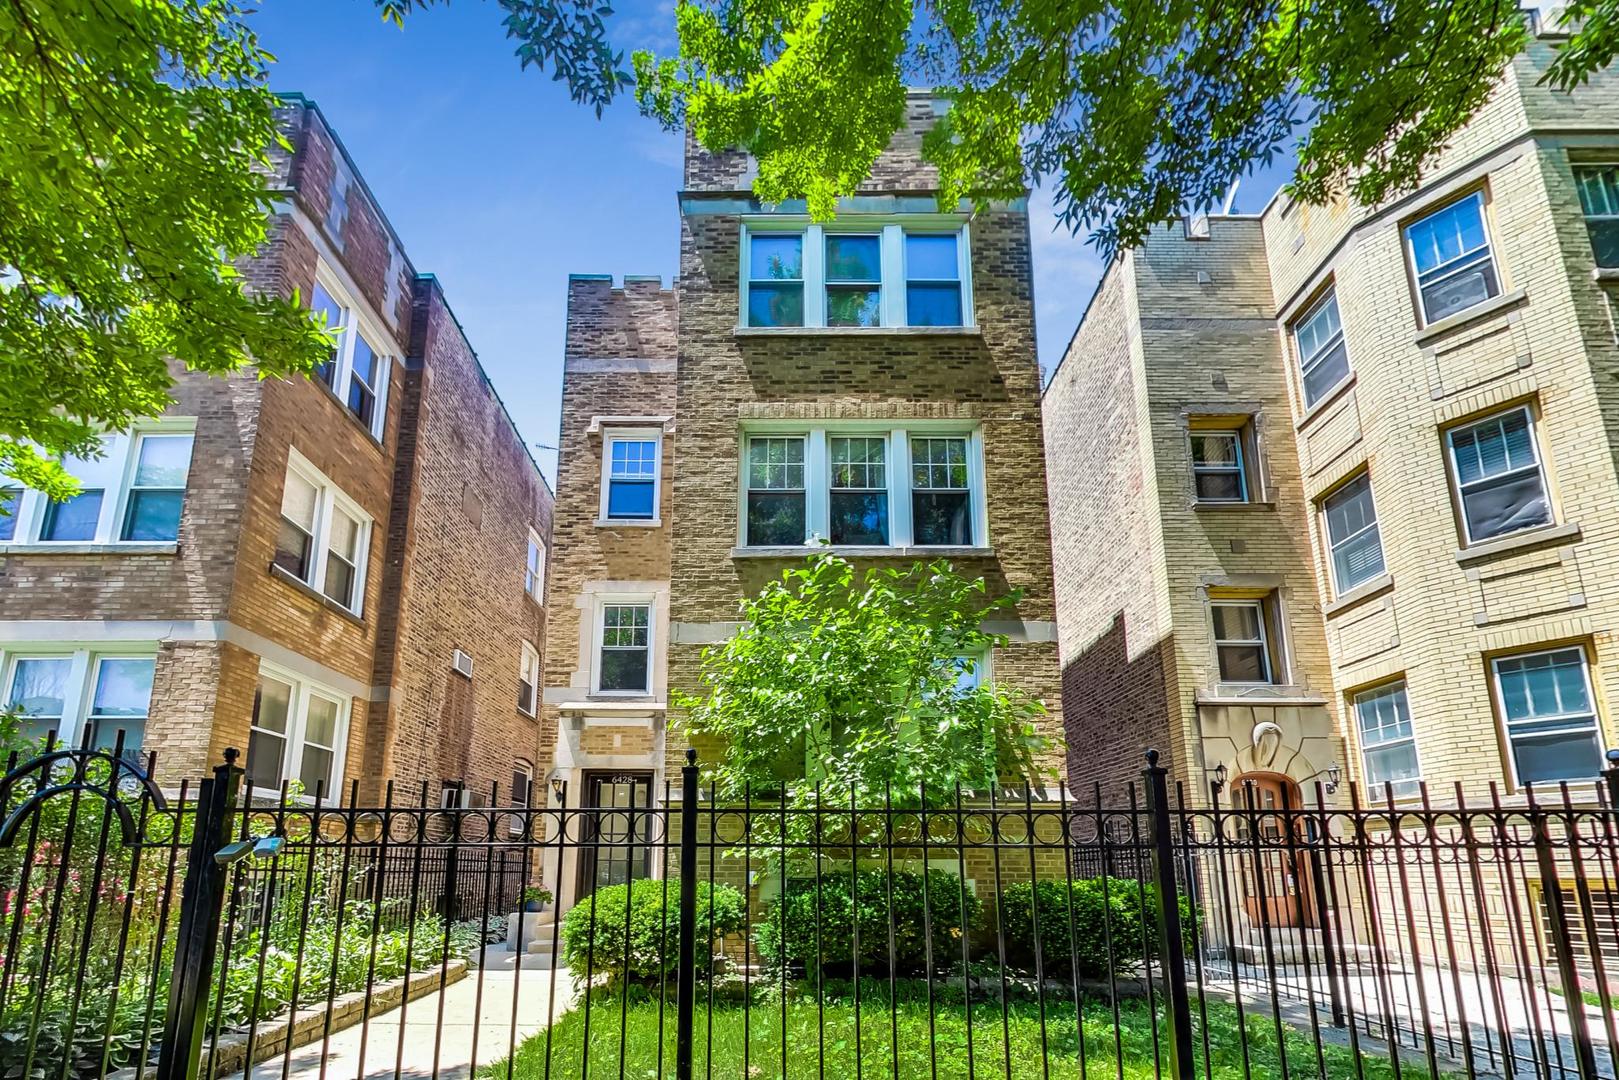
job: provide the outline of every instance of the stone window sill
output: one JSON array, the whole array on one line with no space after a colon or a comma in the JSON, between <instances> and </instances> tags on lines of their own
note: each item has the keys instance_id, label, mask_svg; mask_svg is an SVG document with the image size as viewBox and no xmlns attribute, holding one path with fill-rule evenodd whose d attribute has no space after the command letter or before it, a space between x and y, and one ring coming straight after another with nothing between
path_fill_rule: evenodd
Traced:
<instances>
[{"instance_id":1,"label":"stone window sill","mask_svg":"<svg viewBox=\"0 0 1619 1080\"><path fill-rule=\"evenodd\" d=\"M1346 592L1323 608L1323 615L1330 618L1362 602L1385 593L1393 589L1395 581L1390 574L1385 573L1364 583Z\"/></svg>"},{"instance_id":2,"label":"stone window sill","mask_svg":"<svg viewBox=\"0 0 1619 1080\"><path fill-rule=\"evenodd\" d=\"M1200 689L1195 692L1195 702L1200 705L1243 706L1325 706L1328 698L1303 687L1275 684L1230 684L1222 683L1211 689Z\"/></svg>"},{"instance_id":3,"label":"stone window sill","mask_svg":"<svg viewBox=\"0 0 1619 1080\"><path fill-rule=\"evenodd\" d=\"M1455 551L1454 556L1457 563L1463 566L1505 554L1559 541L1577 542L1581 536L1581 527L1576 521L1562 524L1537 527L1497 539L1483 542Z\"/></svg>"},{"instance_id":4,"label":"stone window sill","mask_svg":"<svg viewBox=\"0 0 1619 1080\"><path fill-rule=\"evenodd\" d=\"M556 706L560 712L571 713L626 714L637 715L652 712L663 712L667 710L667 703L648 698L643 700L626 700L622 699L600 700L586 700L563 702Z\"/></svg>"},{"instance_id":5,"label":"stone window sill","mask_svg":"<svg viewBox=\"0 0 1619 1080\"><path fill-rule=\"evenodd\" d=\"M913 559L931 557L994 557L994 549L989 547L963 546L914 546L822 545L818 546L798 545L755 547L738 546L731 550L732 559L785 559L800 558L822 552L850 558L909 558Z\"/></svg>"},{"instance_id":6,"label":"stone window sill","mask_svg":"<svg viewBox=\"0 0 1619 1080\"><path fill-rule=\"evenodd\" d=\"M982 336L978 326L948 327L773 327L739 326L734 328L733 336L740 337L855 336L966 336L977 337Z\"/></svg>"},{"instance_id":7,"label":"stone window sill","mask_svg":"<svg viewBox=\"0 0 1619 1080\"><path fill-rule=\"evenodd\" d=\"M1429 345L1436 339L1452 331L1501 313L1526 301L1526 290L1517 289L1435 322L1419 330L1413 341L1419 346Z\"/></svg>"},{"instance_id":8,"label":"stone window sill","mask_svg":"<svg viewBox=\"0 0 1619 1080\"><path fill-rule=\"evenodd\" d=\"M615 519L597 518L594 523L595 527L612 529L623 528L657 528L662 526L661 518L643 519Z\"/></svg>"},{"instance_id":9,"label":"stone window sill","mask_svg":"<svg viewBox=\"0 0 1619 1080\"><path fill-rule=\"evenodd\" d=\"M1608 283L1619 282L1619 267L1603 267L1599 266L1592 269L1592 277L1595 281Z\"/></svg>"},{"instance_id":10,"label":"stone window sill","mask_svg":"<svg viewBox=\"0 0 1619 1080\"><path fill-rule=\"evenodd\" d=\"M1277 508L1274 500L1251 500L1235 501L1193 500L1192 509L1199 512L1208 511L1273 511Z\"/></svg>"},{"instance_id":11,"label":"stone window sill","mask_svg":"<svg viewBox=\"0 0 1619 1080\"><path fill-rule=\"evenodd\" d=\"M0 543L0 556L9 555L177 555L179 550L178 542L120 542L98 543L60 542L37 542L33 543Z\"/></svg>"},{"instance_id":12,"label":"stone window sill","mask_svg":"<svg viewBox=\"0 0 1619 1080\"><path fill-rule=\"evenodd\" d=\"M363 628L365 624L363 618L351 610L339 604L319 590L300 579L279 565L272 563L269 567L270 575L310 597L319 601L324 607L343 618Z\"/></svg>"}]
</instances>

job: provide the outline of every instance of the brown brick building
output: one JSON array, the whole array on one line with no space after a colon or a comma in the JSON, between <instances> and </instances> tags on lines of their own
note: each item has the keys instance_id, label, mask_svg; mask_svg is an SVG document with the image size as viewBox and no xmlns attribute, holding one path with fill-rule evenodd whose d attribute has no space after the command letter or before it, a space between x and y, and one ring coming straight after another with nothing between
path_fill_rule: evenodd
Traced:
<instances>
[{"instance_id":1,"label":"brown brick building","mask_svg":"<svg viewBox=\"0 0 1619 1080\"><path fill-rule=\"evenodd\" d=\"M110 745L121 729L128 744L155 751L165 781L201 775L229 746L246 750L249 776L259 791L297 780L309 788L359 780L362 799L378 798L386 781L399 781L398 798L439 797L443 781L465 779L480 792L533 774L541 742L534 701L545 630L542 606L552 495L457 323L435 278L417 272L346 153L314 103L288 97L280 119L293 148L276 159L283 196L265 251L243 269L254 287L302 297L342 328L332 361L314 379L260 380L250 371L226 379L176 372L175 404L164 416L106 436L104 458L70 463L83 492L62 505L13 488L2 496L13 513L0 519L0 699L24 709L32 732Z\"/></svg>"},{"instance_id":2,"label":"brown brick building","mask_svg":"<svg viewBox=\"0 0 1619 1080\"><path fill-rule=\"evenodd\" d=\"M1489 102L1439 156L1418 188L1377 206L1298 206L1279 194L1260 215L1218 217L1161 229L1112 264L1044 397L1048 458L1054 463L1051 488L1068 729L1075 785L1116 776L1143 744L1157 745L1200 794L1217 769L1260 782L1263 798L1313 796L1312 781L1334 776L1410 800L1425 779L1439 797L1488 798L1492 782L1510 799L1566 779L1588 795L1607 747L1619 744L1615 627L1619 625L1619 498L1614 285L1619 269L1619 76L1606 72L1567 96L1537 84L1553 45L1538 38L1508 71Z\"/></svg>"},{"instance_id":3,"label":"brown brick building","mask_svg":"<svg viewBox=\"0 0 1619 1080\"><path fill-rule=\"evenodd\" d=\"M818 537L864 566L900 565L943 555L999 592L1023 591L1015 617L997 627L1012 638L978 672L1042 698L1050 711L1048 734L1060 737L1058 672L1027 216L1022 200L975 213L939 211L934 174L919 161L920 137L935 115L930 97L912 97L909 126L879 160L871 180L826 223L811 222L802 203L765 207L752 198L747 156L688 149L681 205L681 270L673 290L652 279L582 276L570 281L550 639L544 695L548 739L556 734L555 775L569 782L572 803L658 799L684 747L668 729L671 690L694 690L701 651L735 632L738 602L803 555L805 542ZM611 880L618 868L564 868L559 880Z\"/></svg>"}]
</instances>

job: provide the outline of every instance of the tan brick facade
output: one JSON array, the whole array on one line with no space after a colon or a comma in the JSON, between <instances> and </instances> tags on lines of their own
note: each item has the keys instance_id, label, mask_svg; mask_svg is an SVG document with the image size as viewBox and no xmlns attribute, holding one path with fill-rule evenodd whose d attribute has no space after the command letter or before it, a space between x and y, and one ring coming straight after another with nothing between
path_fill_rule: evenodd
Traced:
<instances>
[{"instance_id":1,"label":"tan brick facade","mask_svg":"<svg viewBox=\"0 0 1619 1080\"><path fill-rule=\"evenodd\" d=\"M1145 741L1163 741L1179 774L1202 791L1218 763L1234 774L1279 773L1310 789L1334 761L1346 780L1365 782L1367 749L1413 746L1421 777L1444 799L1460 781L1468 798L1487 798L1489 784L1521 797L1502 688L1528 682L1499 683L1494 660L1563 648L1563 711L1601 747L1614 745L1616 601L1616 392L1609 374L1619 365L1608 276L1595 267L1572 171L1582 163L1619 161L1619 79L1607 74L1570 96L1536 86L1551 44L1536 40L1481 112L1437 159L1420 188L1375 207L1294 205L1279 195L1261 216L1224 217L1162 229L1113 264L1045 396L1049 458L1099 463L1083 477L1053 471L1052 496L1069 738L1097 749L1070 762L1076 786L1116 774ZM1527 406L1533 429L1521 437L1541 466L1548 521L1482 538L1469 537L1450 438L1461 426ZM1425 320L1408 226L1477 192L1497 281L1493 295L1452 316ZM1219 683L1210 601L1262 596L1274 607L1289 678L1260 686ZM1232 506L1195 501L1189 430L1240 426L1255 498ZM1346 532L1329 533L1323 504L1368 477L1383 569L1340 589L1332 562ZM1350 373L1307 403L1300 368L1308 353L1294 333L1335 296ZM1409 725L1380 728L1358 694L1403 683ZM1594 780L1599 758L1561 745L1538 767ZM1574 688L1581 660L1594 693Z\"/></svg>"},{"instance_id":2,"label":"tan brick facade","mask_svg":"<svg viewBox=\"0 0 1619 1080\"><path fill-rule=\"evenodd\" d=\"M284 680L303 695L339 703L341 781L360 781L363 798L379 797L387 780L412 799L426 782L435 801L442 779L510 785L514 760L540 762L539 722L515 709L520 640L544 650L544 612L524 591L529 529L549 539L551 495L457 325L435 279L417 273L318 108L290 98L280 117L293 149L274 155L283 199L264 252L241 268L252 288L310 299L317 282L343 293L374 350L388 357L385 383L372 387L383 413L368 426L326 385L307 379L259 381L251 371L222 380L179 371L164 430L195 430L176 541L132 546L105 528L92 543L49 544L36 520L18 518L27 533L0 547L0 694L11 694L20 661L46 659L65 678L66 712L56 729L73 737L91 727L104 658L153 659L151 699L141 745L156 752L164 781L199 776L229 748L247 749L261 674ZM335 490L330 505L367 522L348 607L275 566L289 462L295 458ZM299 776L298 746L319 746L318 724L289 738L283 775ZM450 672L455 648L473 657L472 680ZM456 710L448 704L456 684L467 684Z\"/></svg>"}]
</instances>

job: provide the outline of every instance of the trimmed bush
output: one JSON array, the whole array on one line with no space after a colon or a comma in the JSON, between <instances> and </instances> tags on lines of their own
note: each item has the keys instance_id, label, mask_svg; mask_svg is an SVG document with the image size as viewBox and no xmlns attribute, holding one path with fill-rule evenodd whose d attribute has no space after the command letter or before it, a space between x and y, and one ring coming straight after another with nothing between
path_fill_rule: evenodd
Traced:
<instances>
[{"instance_id":1,"label":"trimmed bush","mask_svg":"<svg viewBox=\"0 0 1619 1080\"><path fill-rule=\"evenodd\" d=\"M850 872L827 871L818 879L789 878L784 891L771 901L755 926L755 941L761 955L771 966L801 965L809 972L821 967L839 970L854 965L855 909L858 905L859 963L862 972L887 971L890 965L890 930L893 934L892 962L896 973L924 973L928 957L927 927L931 926L934 968L947 967L961 960L961 938L975 928L981 916L981 902L968 890L963 898L962 880L956 874L931 868L926 875L926 904L922 872L897 870L892 873L892 910L887 870L862 870L853 875L857 906L852 896Z\"/></svg>"},{"instance_id":2,"label":"trimmed bush","mask_svg":"<svg viewBox=\"0 0 1619 1080\"><path fill-rule=\"evenodd\" d=\"M678 884L644 878L629 885L604 886L579 902L563 918L560 932L564 964L579 978L606 973L614 981L656 982L677 970L679 933ZM711 970L717 940L743 930L745 905L741 892L730 886L697 884L697 941L696 970L700 978ZM629 907L626 940L626 903Z\"/></svg>"},{"instance_id":3,"label":"trimmed bush","mask_svg":"<svg viewBox=\"0 0 1619 1080\"><path fill-rule=\"evenodd\" d=\"M1072 880L1041 880L1034 886L1022 881L1002 889L999 916L1006 945L1007 963L1032 973L1036 968L1034 914L1039 918L1040 966L1047 975L1066 976L1077 966L1080 976L1099 977L1131 970L1144 958L1144 938L1148 954L1156 951L1156 928L1152 914L1156 900L1155 885L1142 886L1133 879L1096 877ZM1179 900L1183 927L1190 936L1193 913L1189 900L1183 895Z\"/></svg>"}]
</instances>

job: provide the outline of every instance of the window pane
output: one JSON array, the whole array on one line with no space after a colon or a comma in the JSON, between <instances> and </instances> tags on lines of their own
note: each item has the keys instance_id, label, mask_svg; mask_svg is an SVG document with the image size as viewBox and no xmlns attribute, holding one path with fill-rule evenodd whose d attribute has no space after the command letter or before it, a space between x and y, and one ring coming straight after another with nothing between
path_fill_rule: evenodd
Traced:
<instances>
[{"instance_id":1,"label":"window pane","mask_svg":"<svg viewBox=\"0 0 1619 1080\"><path fill-rule=\"evenodd\" d=\"M886 489L886 441L880 437L836 437L829 440L832 474L832 488Z\"/></svg>"},{"instance_id":2,"label":"window pane","mask_svg":"<svg viewBox=\"0 0 1619 1080\"><path fill-rule=\"evenodd\" d=\"M325 798L329 798L333 792L332 773L335 756L334 751L306 744L303 749L299 778L305 790L305 794L312 797L319 793Z\"/></svg>"},{"instance_id":3,"label":"window pane","mask_svg":"<svg viewBox=\"0 0 1619 1080\"><path fill-rule=\"evenodd\" d=\"M806 538L805 494L801 491L767 491L753 490L747 494L747 544L751 546L794 545L803 543Z\"/></svg>"},{"instance_id":4,"label":"window pane","mask_svg":"<svg viewBox=\"0 0 1619 1080\"><path fill-rule=\"evenodd\" d=\"M1329 294L1321 303L1319 307L1298 325L1295 332L1301 363L1308 365L1337 337L1342 328L1335 294Z\"/></svg>"},{"instance_id":5,"label":"window pane","mask_svg":"<svg viewBox=\"0 0 1619 1080\"><path fill-rule=\"evenodd\" d=\"M1221 682L1267 682L1263 647L1258 645L1246 646L1220 645L1217 649Z\"/></svg>"},{"instance_id":6,"label":"window pane","mask_svg":"<svg viewBox=\"0 0 1619 1080\"><path fill-rule=\"evenodd\" d=\"M654 515L653 499L654 485L652 481L614 479L609 482L608 509L608 518L651 519Z\"/></svg>"},{"instance_id":7,"label":"window pane","mask_svg":"<svg viewBox=\"0 0 1619 1080\"><path fill-rule=\"evenodd\" d=\"M48 501L41 529L40 539L50 541L93 541L96 537L97 526L103 500L103 492L99 490L87 490L62 502Z\"/></svg>"},{"instance_id":8,"label":"window pane","mask_svg":"<svg viewBox=\"0 0 1619 1080\"><path fill-rule=\"evenodd\" d=\"M1583 212L1586 216L1619 216L1619 166L1613 165L1575 167L1573 171Z\"/></svg>"},{"instance_id":9,"label":"window pane","mask_svg":"<svg viewBox=\"0 0 1619 1080\"><path fill-rule=\"evenodd\" d=\"M827 324L831 326L880 326L880 289L861 286L827 286Z\"/></svg>"},{"instance_id":10,"label":"window pane","mask_svg":"<svg viewBox=\"0 0 1619 1080\"><path fill-rule=\"evenodd\" d=\"M855 236L829 233L826 237L826 280L830 282L842 281L879 282L881 278L880 245L879 238L875 236Z\"/></svg>"},{"instance_id":11,"label":"window pane","mask_svg":"<svg viewBox=\"0 0 1619 1080\"><path fill-rule=\"evenodd\" d=\"M1381 574L1385 568L1368 476L1362 475L1328 499L1324 506L1329 539L1332 549L1337 587L1342 592Z\"/></svg>"},{"instance_id":12,"label":"window pane","mask_svg":"<svg viewBox=\"0 0 1619 1080\"><path fill-rule=\"evenodd\" d=\"M645 692L648 688L648 649L602 649L600 665L600 688L605 691L638 691Z\"/></svg>"},{"instance_id":13,"label":"window pane","mask_svg":"<svg viewBox=\"0 0 1619 1080\"><path fill-rule=\"evenodd\" d=\"M144 716L148 714L153 684L155 661L151 659L102 658L99 662L92 711L94 716Z\"/></svg>"},{"instance_id":14,"label":"window pane","mask_svg":"<svg viewBox=\"0 0 1619 1080\"><path fill-rule=\"evenodd\" d=\"M958 234L905 233L905 273L908 280L956 280L959 276L959 267L957 251Z\"/></svg>"},{"instance_id":15,"label":"window pane","mask_svg":"<svg viewBox=\"0 0 1619 1080\"><path fill-rule=\"evenodd\" d=\"M831 496L831 539L834 544L883 545L888 544L887 517L887 492L858 492L832 491Z\"/></svg>"},{"instance_id":16,"label":"window pane","mask_svg":"<svg viewBox=\"0 0 1619 1080\"><path fill-rule=\"evenodd\" d=\"M1513 750L1518 779L1523 783L1544 783L1568 780L1590 780L1601 773L1603 757L1595 730L1551 735L1518 736L1513 739Z\"/></svg>"},{"instance_id":17,"label":"window pane","mask_svg":"<svg viewBox=\"0 0 1619 1080\"><path fill-rule=\"evenodd\" d=\"M249 785L255 788L278 789L281 783L286 741L283 737L272 735L255 729L250 734L245 772Z\"/></svg>"},{"instance_id":18,"label":"window pane","mask_svg":"<svg viewBox=\"0 0 1619 1080\"><path fill-rule=\"evenodd\" d=\"M21 493L20 489L0 489L0 541L9 541L14 539L17 516L20 510Z\"/></svg>"},{"instance_id":19,"label":"window pane","mask_svg":"<svg viewBox=\"0 0 1619 1080\"><path fill-rule=\"evenodd\" d=\"M966 491L956 492L914 491L912 498L913 528L915 542L919 545L968 545L972 544L970 499Z\"/></svg>"},{"instance_id":20,"label":"window pane","mask_svg":"<svg viewBox=\"0 0 1619 1080\"><path fill-rule=\"evenodd\" d=\"M354 597L353 592L356 573L354 566L348 563L342 558L334 553L327 561L323 590L326 596L347 608L354 607Z\"/></svg>"},{"instance_id":21,"label":"window pane","mask_svg":"<svg viewBox=\"0 0 1619 1080\"><path fill-rule=\"evenodd\" d=\"M1305 372L1303 379L1304 393L1307 407L1321 400L1350 374L1350 368L1345 343L1340 339Z\"/></svg>"},{"instance_id":22,"label":"window pane","mask_svg":"<svg viewBox=\"0 0 1619 1080\"><path fill-rule=\"evenodd\" d=\"M117 718L108 717L90 719L92 749L111 752L117 747L119 734L123 734L123 758L130 759L138 757L143 744L145 723L145 718Z\"/></svg>"},{"instance_id":23,"label":"window pane","mask_svg":"<svg viewBox=\"0 0 1619 1080\"><path fill-rule=\"evenodd\" d=\"M140 436L140 452L132 483L138 487L185 487L193 445L193 435L153 435Z\"/></svg>"},{"instance_id":24,"label":"window pane","mask_svg":"<svg viewBox=\"0 0 1619 1080\"><path fill-rule=\"evenodd\" d=\"M11 687L7 700L7 705L30 715L59 718L63 715L65 696L72 661L65 658L21 659L15 662Z\"/></svg>"},{"instance_id":25,"label":"window pane","mask_svg":"<svg viewBox=\"0 0 1619 1080\"><path fill-rule=\"evenodd\" d=\"M751 283L748 290L748 326L804 326L803 284L764 285Z\"/></svg>"},{"instance_id":26,"label":"window pane","mask_svg":"<svg viewBox=\"0 0 1619 1080\"><path fill-rule=\"evenodd\" d=\"M618 439L611 442L610 475L616 478L654 477L657 469L657 443L653 440L636 440Z\"/></svg>"},{"instance_id":27,"label":"window pane","mask_svg":"<svg viewBox=\"0 0 1619 1080\"><path fill-rule=\"evenodd\" d=\"M749 259L751 280L756 281L768 279L798 280L802 278L802 248L803 238L801 234L751 233L749 237L750 247Z\"/></svg>"},{"instance_id":28,"label":"window pane","mask_svg":"<svg viewBox=\"0 0 1619 1080\"><path fill-rule=\"evenodd\" d=\"M1526 656L1501 659L1496 662L1506 715L1509 722L1548 716L1589 715L1591 708L1586 689L1584 654L1577 648Z\"/></svg>"},{"instance_id":29,"label":"window pane","mask_svg":"<svg viewBox=\"0 0 1619 1080\"><path fill-rule=\"evenodd\" d=\"M1487 477L1536 464L1537 459L1527 410L1519 409L1455 431L1451 436L1459 481L1465 485Z\"/></svg>"},{"instance_id":30,"label":"window pane","mask_svg":"<svg viewBox=\"0 0 1619 1080\"><path fill-rule=\"evenodd\" d=\"M282 516L299 525L306 532L313 532L316 509L317 493L315 486L296 473L289 471L285 481L281 511Z\"/></svg>"},{"instance_id":31,"label":"window pane","mask_svg":"<svg viewBox=\"0 0 1619 1080\"><path fill-rule=\"evenodd\" d=\"M932 489L965 489L968 485L967 440L963 438L912 438L911 443L913 487Z\"/></svg>"},{"instance_id":32,"label":"window pane","mask_svg":"<svg viewBox=\"0 0 1619 1080\"><path fill-rule=\"evenodd\" d=\"M288 731L292 692L292 686L277 679L261 677L256 688L252 720L253 726L275 733L284 734Z\"/></svg>"},{"instance_id":33,"label":"window pane","mask_svg":"<svg viewBox=\"0 0 1619 1080\"><path fill-rule=\"evenodd\" d=\"M137 490L130 493L127 514L122 534L123 539L133 541L172 541L177 539L184 495L182 490Z\"/></svg>"},{"instance_id":34,"label":"window pane","mask_svg":"<svg viewBox=\"0 0 1619 1080\"><path fill-rule=\"evenodd\" d=\"M292 523L283 518L279 526L273 563L302 580L308 581L310 569L310 554L312 538Z\"/></svg>"},{"instance_id":35,"label":"window pane","mask_svg":"<svg viewBox=\"0 0 1619 1080\"><path fill-rule=\"evenodd\" d=\"M1376 522L1368 476L1363 474L1328 498L1325 503L1325 510L1329 536L1332 543L1338 544Z\"/></svg>"},{"instance_id":36,"label":"window pane","mask_svg":"<svg viewBox=\"0 0 1619 1080\"><path fill-rule=\"evenodd\" d=\"M1486 246L1481 197L1475 194L1450 205L1408 227L1408 236L1415 264L1420 275Z\"/></svg>"},{"instance_id":37,"label":"window pane","mask_svg":"<svg viewBox=\"0 0 1619 1080\"><path fill-rule=\"evenodd\" d=\"M1241 605L1219 604L1212 607L1213 620L1216 639L1220 641L1259 641L1262 636L1261 617L1258 605L1245 604Z\"/></svg>"},{"instance_id":38,"label":"window pane","mask_svg":"<svg viewBox=\"0 0 1619 1080\"><path fill-rule=\"evenodd\" d=\"M1587 222L1587 229L1597 266L1604 268L1619 268L1619 217L1605 220L1592 220Z\"/></svg>"},{"instance_id":39,"label":"window pane","mask_svg":"<svg viewBox=\"0 0 1619 1080\"><path fill-rule=\"evenodd\" d=\"M749 443L748 486L750 490L802 490L805 486L804 441L801 437L752 439Z\"/></svg>"},{"instance_id":40,"label":"window pane","mask_svg":"<svg viewBox=\"0 0 1619 1080\"><path fill-rule=\"evenodd\" d=\"M1396 797L1413 793L1420 778L1420 771L1415 743L1409 740L1386 746L1366 749L1363 756L1368 794L1375 796L1383 795L1386 791L1385 785L1392 783Z\"/></svg>"},{"instance_id":41,"label":"window pane","mask_svg":"<svg viewBox=\"0 0 1619 1080\"><path fill-rule=\"evenodd\" d=\"M1237 439L1229 433L1207 434L1198 434L1194 433L1191 438L1194 464L1198 466L1235 467L1239 461Z\"/></svg>"},{"instance_id":42,"label":"window pane","mask_svg":"<svg viewBox=\"0 0 1619 1080\"><path fill-rule=\"evenodd\" d=\"M1334 562L1337 586L1340 593L1348 591L1363 583L1379 576L1384 572L1385 564L1380 542L1380 531L1374 527L1333 549L1332 555Z\"/></svg>"},{"instance_id":43,"label":"window pane","mask_svg":"<svg viewBox=\"0 0 1619 1080\"><path fill-rule=\"evenodd\" d=\"M305 742L329 748L334 747L336 743L338 722L341 707L337 702L315 695L310 695L305 730Z\"/></svg>"},{"instance_id":44,"label":"window pane","mask_svg":"<svg viewBox=\"0 0 1619 1080\"><path fill-rule=\"evenodd\" d=\"M1240 475L1235 472L1200 472L1195 475L1195 486L1197 498L1206 501L1242 501L1242 491Z\"/></svg>"},{"instance_id":45,"label":"window pane","mask_svg":"<svg viewBox=\"0 0 1619 1080\"><path fill-rule=\"evenodd\" d=\"M1498 294L1499 286L1493 262L1487 261L1464 271L1423 286L1421 292L1425 318L1431 323L1461 312Z\"/></svg>"},{"instance_id":46,"label":"window pane","mask_svg":"<svg viewBox=\"0 0 1619 1080\"><path fill-rule=\"evenodd\" d=\"M317 282L314 287L312 295L311 311L325 315L325 327L337 338L345 320L345 313L340 304ZM335 339L331 357L316 368L313 376L329 386L331 385L335 374L337 350Z\"/></svg>"},{"instance_id":47,"label":"window pane","mask_svg":"<svg viewBox=\"0 0 1619 1080\"><path fill-rule=\"evenodd\" d=\"M603 608L604 647L646 647L649 640L650 609L643 605L608 605Z\"/></svg>"},{"instance_id":48,"label":"window pane","mask_svg":"<svg viewBox=\"0 0 1619 1080\"><path fill-rule=\"evenodd\" d=\"M341 510L334 510L329 538L330 548L332 552L351 562L357 561L357 545L360 529L360 523Z\"/></svg>"},{"instance_id":49,"label":"window pane","mask_svg":"<svg viewBox=\"0 0 1619 1080\"><path fill-rule=\"evenodd\" d=\"M1463 503L1469 538L1475 542L1527 528L1548 523L1552 520L1550 508L1537 470L1499 481L1491 481L1464 494Z\"/></svg>"},{"instance_id":50,"label":"window pane","mask_svg":"<svg viewBox=\"0 0 1619 1080\"><path fill-rule=\"evenodd\" d=\"M960 284L913 284L907 285L907 323L912 326L963 326Z\"/></svg>"},{"instance_id":51,"label":"window pane","mask_svg":"<svg viewBox=\"0 0 1619 1080\"><path fill-rule=\"evenodd\" d=\"M356 334L352 366L352 372L348 392L348 407L368 428L372 428L376 396L379 358L362 334Z\"/></svg>"}]
</instances>

